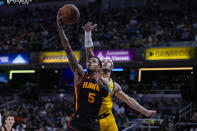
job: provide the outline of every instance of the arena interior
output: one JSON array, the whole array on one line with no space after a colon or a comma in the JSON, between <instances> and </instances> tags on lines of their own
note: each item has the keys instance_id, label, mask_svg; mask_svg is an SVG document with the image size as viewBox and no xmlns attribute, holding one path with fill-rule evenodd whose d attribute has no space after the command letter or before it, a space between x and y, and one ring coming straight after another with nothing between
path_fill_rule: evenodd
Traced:
<instances>
[{"instance_id":1,"label":"arena interior","mask_svg":"<svg viewBox=\"0 0 197 131\"><path fill-rule=\"evenodd\" d=\"M143 106L148 109L152 109L157 111L157 115L152 118L148 118L136 111L130 108L116 97L113 98L113 111L119 130L128 131L197 131L197 112L196 108L197 100L197 56L196 52L197 40L197 0L64 0L60 1L46 0L35 0L15 1L9 0L7 1L0 1L0 111L2 119L0 123L3 124L3 118L9 110L14 112L16 117L14 127L16 131L64 131L68 128L67 124L74 110L73 95L74 91L73 84L73 75L69 66L67 58L60 41L56 25L56 16L59 8L68 3L76 5L79 9L80 13L80 19L76 24L70 25L65 25L65 31L79 63L82 64L85 70L86 61L84 43L84 31L82 27L86 22L91 21L98 25L92 33L95 55L99 57L110 57L114 62L114 68L112 74L113 80L119 83L124 92L136 100Z\"/></svg>"}]
</instances>

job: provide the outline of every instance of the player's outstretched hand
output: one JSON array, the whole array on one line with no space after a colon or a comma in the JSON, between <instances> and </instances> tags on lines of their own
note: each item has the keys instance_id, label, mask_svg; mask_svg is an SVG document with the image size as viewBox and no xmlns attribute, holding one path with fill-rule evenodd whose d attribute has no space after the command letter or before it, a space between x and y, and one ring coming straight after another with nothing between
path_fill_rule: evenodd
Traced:
<instances>
[{"instance_id":1,"label":"player's outstretched hand","mask_svg":"<svg viewBox=\"0 0 197 131\"><path fill-rule=\"evenodd\" d=\"M62 9L59 9L58 13L57 14L57 26L60 27L61 27L61 20L63 17L63 13Z\"/></svg>"},{"instance_id":2,"label":"player's outstretched hand","mask_svg":"<svg viewBox=\"0 0 197 131\"><path fill-rule=\"evenodd\" d=\"M144 115L147 117L152 117L156 116L156 111L152 110L147 110L146 114Z\"/></svg>"},{"instance_id":3,"label":"player's outstretched hand","mask_svg":"<svg viewBox=\"0 0 197 131\"><path fill-rule=\"evenodd\" d=\"M84 31L88 32L93 30L97 25L98 24L93 24L92 22L88 22L83 26L81 27L85 30Z\"/></svg>"}]
</instances>

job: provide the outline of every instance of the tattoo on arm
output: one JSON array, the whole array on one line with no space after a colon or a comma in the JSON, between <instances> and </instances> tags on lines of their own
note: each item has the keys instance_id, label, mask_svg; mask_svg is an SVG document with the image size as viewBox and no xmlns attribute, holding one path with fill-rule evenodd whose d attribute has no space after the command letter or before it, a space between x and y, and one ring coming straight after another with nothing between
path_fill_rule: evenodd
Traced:
<instances>
[{"instance_id":1,"label":"tattoo on arm","mask_svg":"<svg viewBox=\"0 0 197 131\"><path fill-rule=\"evenodd\" d=\"M66 51L69 62L69 64L73 72L75 72L78 67L78 63L75 56L73 52L67 52Z\"/></svg>"},{"instance_id":2,"label":"tattoo on arm","mask_svg":"<svg viewBox=\"0 0 197 131\"><path fill-rule=\"evenodd\" d=\"M62 26L58 26L59 35L60 37L61 43L65 50L69 61L70 66L73 72L74 73L78 67L78 63L75 56L73 52L66 36L63 30Z\"/></svg>"}]
</instances>

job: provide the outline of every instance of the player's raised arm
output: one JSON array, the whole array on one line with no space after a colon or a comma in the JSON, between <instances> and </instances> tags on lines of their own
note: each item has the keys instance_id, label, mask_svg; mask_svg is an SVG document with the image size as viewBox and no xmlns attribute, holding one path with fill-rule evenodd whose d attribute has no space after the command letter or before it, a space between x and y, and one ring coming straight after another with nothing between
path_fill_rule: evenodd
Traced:
<instances>
[{"instance_id":1,"label":"player's raised arm","mask_svg":"<svg viewBox=\"0 0 197 131\"><path fill-rule=\"evenodd\" d=\"M62 46L63 46L66 52L69 62L72 72L76 75L74 76L78 75L81 79L83 77L84 73L82 68L78 63L76 58L72 50L68 40L63 30L61 23L61 21L60 21L63 15L62 12L61 8L58 12L57 17L57 26L59 33L60 38Z\"/></svg>"},{"instance_id":2,"label":"player's raised arm","mask_svg":"<svg viewBox=\"0 0 197 131\"><path fill-rule=\"evenodd\" d=\"M93 44L91 31L98 25L96 24L92 25L92 22L87 22L82 28L84 29L85 33L85 44L86 56L86 60L87 62L90 58L94 56L93 49Z\"/></svg>"},{"instance_id":3,"label":"player's raised arm","mask_svg":"<svg viewBox=\"0 0 197 131\"><path fill-rule=\"evenodd\" d=\"M124 102L131 108L132 108L148 117L154 117L156 115L156 111L150 110L148 110L142 106L135 100L123 92L120 86L116 83L115 84L115 94L118 98Z\"/></svg>"}]
</instances>

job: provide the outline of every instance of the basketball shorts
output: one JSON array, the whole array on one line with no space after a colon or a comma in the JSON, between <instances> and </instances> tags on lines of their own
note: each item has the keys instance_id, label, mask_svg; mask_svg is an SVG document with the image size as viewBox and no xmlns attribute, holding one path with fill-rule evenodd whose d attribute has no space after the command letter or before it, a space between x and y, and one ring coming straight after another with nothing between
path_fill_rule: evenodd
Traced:
<instances>
[{"instance_id":1,"label":"basketball shorts","mask_svg":"<svg viewBox=\"0 0 197 131\"><path fill-rule=\"evenodd\" d=\"M118 131L118 130L115 119L112 113L109 113L109 115L103 118L102 117L99 119L100 125L100 131Z\"/></svg>"},{"instance_id":2,"label":"basketball shorts","mask_svg":"<svg viewBox=\"0 0 197 131\"><path fill-rule=\"evenodd\" d=\"M86 116L77 114L74 114L71 118L70 122L68 124L68 128L69 128L74 131L99 131L100 126L99 125L99 120L97 118L93 117Z\"/></svg>"}]
</instances>

